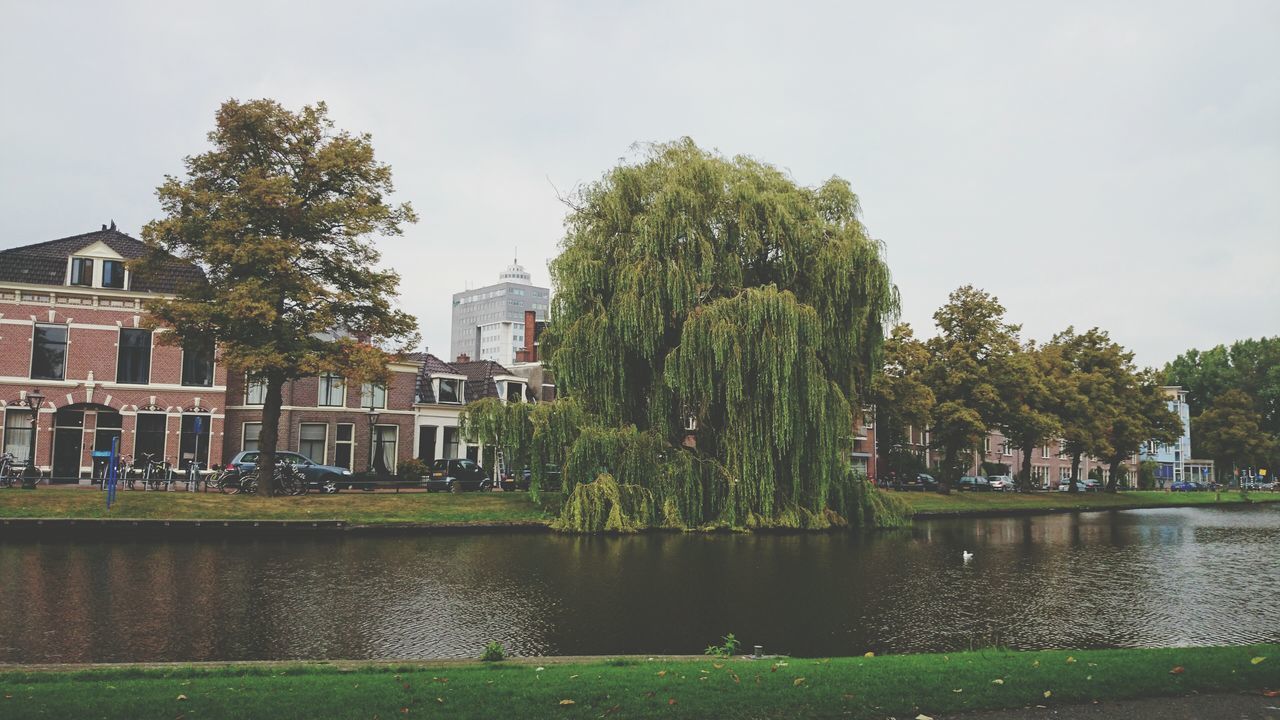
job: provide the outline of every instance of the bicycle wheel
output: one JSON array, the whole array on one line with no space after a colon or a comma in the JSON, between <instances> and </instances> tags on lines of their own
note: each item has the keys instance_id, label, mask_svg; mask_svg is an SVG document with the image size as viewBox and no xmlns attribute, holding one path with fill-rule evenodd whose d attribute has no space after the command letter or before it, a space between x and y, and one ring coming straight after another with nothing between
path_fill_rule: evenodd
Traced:
<instances>
[{"instance_id":1,"label":"bicycle wheel","mask_svg":"<svg viewBox=\"0 0 1280 720\"><path fill-rule=\"evenodd\" d=\"M255 494L258 488L258 472L255 470L239 478L240 479L238 492L246 494Z\"/></svg>"}]
</instances>

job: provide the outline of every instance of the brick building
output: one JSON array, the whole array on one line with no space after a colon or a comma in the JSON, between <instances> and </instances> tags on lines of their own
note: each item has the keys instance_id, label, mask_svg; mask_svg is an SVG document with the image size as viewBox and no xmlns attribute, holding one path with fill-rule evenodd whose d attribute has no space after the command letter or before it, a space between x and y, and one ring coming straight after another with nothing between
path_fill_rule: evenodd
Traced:
<instances>
[{"instance_id":1,"label":"brick building","mask_svg":"<svg viewBox=\"0 0 1280 720\"><path fill-rule=\"evenodd\" d=\"M83 482L102 474L105 464L91 456L94 450L109 450L114 439L124 455L168 460L182 469L197 456L204 466L221 461L226 375L210 348L182 348L161 343L163 331L151 331L142 326L145 300L173 293L180 284L204 281L199 269L174 257L147 273L136 273L125 264L149 252L141 242L116 230L113 224L96 232L0 251L0 451L11 452L22 461L34 456L35 463L52 482ZM44 396L36 423L28 398L34 389Z\"/></svg>"},{"instance_id":2,"label":"brick building","mask_svg":"<svg viewBox=\"0 0 1280 720\"><path fill-rule=\"evenodd\" d=\"M328 374L289 381L283 388L277 447L299 453L320 464L340 466L358 472L369 470L393 474L402 460L414 457L415 382L420 364L415 358L389 364L392 380L387 384L350 383L340 375ZM227 388L225 455L229 459L242 450L257 450L262 427L262 409L265 398L265 384L238 373L229 378Z\"/></svg>"}]
</instances>

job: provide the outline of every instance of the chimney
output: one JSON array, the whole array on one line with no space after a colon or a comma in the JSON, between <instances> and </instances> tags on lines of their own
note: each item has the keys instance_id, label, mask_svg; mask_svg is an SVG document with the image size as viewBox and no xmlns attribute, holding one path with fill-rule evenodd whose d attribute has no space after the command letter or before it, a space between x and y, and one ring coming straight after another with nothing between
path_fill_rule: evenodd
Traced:
<instances>
[{"instance_id":1,"label":"chimney","mask_svg":"<svg viewBox=\"0 0 1280 720\"><path fill-rule=\"evenodd\" d=\"M524 346L523 353L527 362L538 362L537 349L535 344L536 328L536 311L527 309L524 313Z\"/></svg>"},{"instance_id":2,"label":"chimney","mask_svg":"<svg viewBox=\"0 0 1280 720\"><path fill-rule=\"evenodd\" d=\"M465 363L470 362L470 357L466 353L462 353L457 356L456 362L461 363Z\"/></svg>"}]
</instances>

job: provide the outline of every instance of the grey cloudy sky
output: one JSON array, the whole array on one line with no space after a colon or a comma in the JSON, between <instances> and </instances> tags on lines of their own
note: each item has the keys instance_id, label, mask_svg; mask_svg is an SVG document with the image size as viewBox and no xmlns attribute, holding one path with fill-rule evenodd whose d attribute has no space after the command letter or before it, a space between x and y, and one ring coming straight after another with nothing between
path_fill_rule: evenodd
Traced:
<instances>
[{"instance_id":1,"label":"grey cloudy sky","mask_svg":"<svg viewBox=\"0 0 1280 720\"><path fill-rule=\"evenodd\" d=\"M907 319L924 335L932 332L931 312L960 284L973 283L999 296L1026 336L1044 339L1068 325L1104 327L1148 364L1160 364L1185 349L1280 332L1280 2L658 3L47 2L0 1L0 218L0 248L90 231L112 218L131 235L158 212L153 189L190 154L203 151L215 108L226 98L272 97L291 107L324 99L339 128L372 133L376 150L394 168L399 198L412 201L423 220L400 238L382 242L384 259L403 273L402 298L434 352L448 352L450 294L494 281L515 248L541 285L561 235L564 209L554 193L597 178L635 143L687 136L726 154L749 154L787 169L800 184L814 185L834 174L849 179L862 199L867 226L886 243Z\"/></svg>"}]
</instances>

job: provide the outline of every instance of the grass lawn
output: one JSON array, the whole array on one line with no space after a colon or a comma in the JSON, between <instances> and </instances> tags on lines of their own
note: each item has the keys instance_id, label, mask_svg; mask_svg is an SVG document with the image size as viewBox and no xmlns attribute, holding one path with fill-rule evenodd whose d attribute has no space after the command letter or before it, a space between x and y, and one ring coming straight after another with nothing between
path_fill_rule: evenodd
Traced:
<instances>
[{"instance_id":1,"label":"grass lawn","mask_svg":"<svg viewBox=\"0 0 1280 720\"><path fill-rule=\"evenodd\" d=\"M429 717L452 718L706 718L710 717L793 718L842 717L866 718L913 717L962 711L1212 692L1262 692L1280 689L1280 644L1245 647L1023 652L1002 651L830 659L724 660L605 659L563 662L553 660L490 664L354 665L330 664L144 668L131 667L49 672L0 672L0 718L316 718Z\"/></svg>"},{"instance_id":2,"label":"grass lawn","mask_svg":"<svg viewBox=\"0 0 1280 720\"><path fill-rule=\"evenodd\" d=\"M1244 502L1239 492L1222 492L1219 499L1214 492L1129 491L1118 493L1093 492L1073 494L1061 492L1012 493L988 492L954 492L946 496L931 492L911 492L889 491L907 502L915 513L955 513L1014 510L1090 509L1184 505L1238 504ZM1249 502L1280 502L1280 493L1264 492L1253 492L1248 495Z\"/></svg>"},{"instance_id":3,"label":"grass lawn","mask_svg":"<svg viewBox=\"0 0 1280 720\"><path fill-rule=\"evenodd\" d=\"M527 493L501 493L485 492L458 494L341 492L333 495L313 494L297 497L262 497L208 493L120 491L110 511L106 510L104 493L82 488L41 486L38 490L0 489L0 517L166 519L343 520L358 524L416 523L475 523L546 522L550 517L530 500Z\"/></svg>"}]
</instances>

